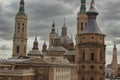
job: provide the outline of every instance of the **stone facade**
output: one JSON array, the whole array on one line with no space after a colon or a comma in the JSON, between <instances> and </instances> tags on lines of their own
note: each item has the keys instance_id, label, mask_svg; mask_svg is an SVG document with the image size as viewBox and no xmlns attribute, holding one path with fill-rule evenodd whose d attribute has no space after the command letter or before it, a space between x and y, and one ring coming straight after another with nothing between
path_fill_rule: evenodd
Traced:
<instances>
[{"instance_id":1,"label":"stone facade","mask_svg":"<svg viewBox=\"0 0 120 80\"><path fill-rule=\"evenodd\" d=\"M5 80L9 79L14 80L42 80L40 79L45 80L59 80L57 79L62 80L62 79L67 80L74 80L72 79L76 80L75 73L74 75L73 73L74 77L71 77L72 72L75 72L76 67L77 66L73 64L73 65L69 63L69 62L64 59L60 58L54 58L54 59L50 57L47 57L43 59L39 58L35 58L34 56L34 58L30 57L24 58L23 57L14 59L13 58L9 59L4 62L2 62L2 66L0 66L0 76L1 80ZM7 67L12 66L8 69L9 68L5 68L4 71L2 67L3 65Z\"/></svg>"},{"instance_id":2,"label":"stone facade","mask_svg":"<svg viewBox=\"0 0 120 80\"><path fill-rule=\"evenodd\" d=\"M35 75L34 77L35 73L31 70L6 70L8 71L4 70L0 70L0 80L35 80Z\"/></svg>"}]
</instances>

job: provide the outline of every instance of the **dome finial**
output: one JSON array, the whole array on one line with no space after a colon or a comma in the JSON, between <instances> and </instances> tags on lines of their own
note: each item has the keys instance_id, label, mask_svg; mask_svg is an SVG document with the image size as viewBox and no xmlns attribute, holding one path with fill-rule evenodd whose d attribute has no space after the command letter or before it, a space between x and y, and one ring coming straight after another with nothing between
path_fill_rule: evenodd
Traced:
<instances>
[{"instance_id":1,"label":"dome finial","mask_svg":"<svg viewBox=\"0 0 120 80\"><path fill-rule=\"evenodd\" d=\"M114 40L114 48L116 48L116 42Z\"/></svg>"},{"instance_id":2,"label":"dome finial","mask_svg":"<svg viewBox=\"0 0 120 80\"><path fill-rule=\"evenodd\" d=\"M24 0L21 0L20 2L20 6L19 10L18 15L26 15L25 12L24 5L24 3L25 5Z\"/></svg>"},{"instance_id":3,"label":"dome finial","mask_svg":"<svg viewBox=\"0 0 120 80\"><path fill-rule=\"evenodd\" d=\"M97 16L98 14L98 13L96 9L95 1L93 0L91 2L91 3L89 11L86 13L96 13Z\"/></svg>"},{"instance_id":4,"label":"dome finial","mask_svg":"<svg viewBox=\"0 0 120 80\"><path fill-rule=\"evenodd\" d=\"M92 0L91 3L90 9L94 9L93 8L95 9L96 8L95 3L95 2L96 1Z\"/></svg>"},{"instance_id":5,"label":"dome finial","mask_svg":"<svg viewBox=\"0 0 120 80\"><path fill-rule=\"evenodd\" d=\"M84 14L86 13L86 0L81 0L81 4L80 11L79 13Z\"/></svg>"},{"instance_id":6,"label":"dome finial","mask_svg":"<svg viewBox=\"0 0 120 80\"><path fill-rule=\"evenodd\" d=\"M66 18L64 18L64 28L66 25Z\"/></svg>"},{"instance_id":7,"label":"dome finial","mask_svg":"<svg viewBox=\"0 0 120 80\"><path fill-rule=\"evenodd\" d=\"M37 32L35 35L35 42L37 42Z\"/></svg>"},{"instance_id":8,"label":"dome finial","mask_svg":"<svg viewBox=\"0 0 120 80\"><path fill-rule=\"evenodd\" d=\"M53 21L51 33L55 33L55 23L53 18Z\"/></svg>"},{"instance_id":9,"label":"dome finial","mask_svg":"<svg viewBox=\"0 0 120 80\"><path fill-rule=\"evenodd\" d=\"M33 50L38 50L39 49L38 46L37 36L37 32L35 35L35 40L33 44Z\"/></svg>"}]
</instances>

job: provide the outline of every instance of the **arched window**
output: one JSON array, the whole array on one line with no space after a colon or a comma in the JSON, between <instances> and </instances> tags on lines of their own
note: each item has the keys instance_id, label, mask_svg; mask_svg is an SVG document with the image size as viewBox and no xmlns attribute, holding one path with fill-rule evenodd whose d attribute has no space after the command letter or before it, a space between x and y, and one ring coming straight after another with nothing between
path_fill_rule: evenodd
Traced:
<instances>
[{"instance_id":1,"label":"arched window","mask_svg":"<svg viewBox=\"0 0 120 80\"><path fill-rule=\"evenodd\" d=\"M24 28L24 23L22 23L22 24Z\"/></svg>"},{"instance_id":2,"label":"arched window","mask_svg":"<svg viewBox=\"0 0 120 80\"><path fill-rule=\"evenodd\" d=\"M52 46L54 43L54 39L52 39Z\"/></svg>"},{"instance_id":3,"label":"arched window","mask_svg":"<svg viewBox=\"0 0 120 80\"><path fill-rule=\"evenodd\" d=\"M22 27L22 32L24 32L24 27Z\"/></svg>"},{"instance_id":4,"label":"arched window","mask_svg":"<svg viewBox=\"0 0 120 80\"><path fill-rule=\"evenodd\" d=\"M20 26L20 23L18 23L18 26Z\"/></svg>"},{"instance_id":5,"label":"arched window","mask_svg":"<svg viewBox=\"0 0 120 80\"><path fill-rule=\"evenodd\" d=\"M20 26L18 26L18 30L20 30Z\"/></svg>"},{"instance_id":6,"label":"arched window","mask_svg":"<svg viewBox=\"0 0 120 80\"><path fill-rule=\"evenodd\" d=\"M83 29L83 23L81 23L81 32Z\"/></svg>"},{"instance_id":7,"label":"arched window","mask_svg":"<svg viewBox=\"0 0 120 80\"><path fill-rule=\"evenodd\" d=\"M20 23L18 23L18 33L20 30Z\"/></svg>"},{"instance_id":8,"label":"arched window","mask_svg":"<svg viewBox=\"0 0 120 80\"><path fill-rule=\"evenodd\" d=\"M100 51L100 61L102 61L102 51Z\"/></svg>"},{"instance_id":9,"label":"arched window","mask_svg":"<svg viewBox=\"0 0 120 80\"><path fill-rule=\"evenodd\" d=\"M94 53L91 53L91 61L95 60L94 59Z\"/></svg>"},{"instance_id":10,"label":"arched window","mask_svg":"<svg viewBox=\"0 0 120 80\"><path fill-rule=\"evenodd\" d=\"M19 46L16 47L16 52L19 53Z\"/></svg>"},{"instance_id":11,"label":"arched window","mask_svg":"<svg viewBox=\"0 0 120 80\"><path fill-rule=\"evenodd\" d=\"M92 80L94 80L93 76L91 79Z\"/></svg>"},{"instance_id":12,"label":"arched window","mask_svg":"<svg viewBox=\"0 0 120 80\"><path fill-rule=\"evenodd\" d=\"M82 80L85 80L84 76L83 78L82 76Z\"/></svg>"},{"instance_id":13,"label":"arched window","mask_svg":"<svg viewBox=\"0 0 120 80\"><path fill-rule=\"evenodd\" d=\"M101 78L98 79L101 80L102 80L102 76Z\"/></svg>"},{"instance_id":14,"label":"arched window","mask_svg":"<svg viewBox=\"0 0 120 80\"><path fill-rule=\"evenodd\" d=\"M85 61L85 52L83 50L83 53L82 60Z\"/></svg>"}]
</instances>

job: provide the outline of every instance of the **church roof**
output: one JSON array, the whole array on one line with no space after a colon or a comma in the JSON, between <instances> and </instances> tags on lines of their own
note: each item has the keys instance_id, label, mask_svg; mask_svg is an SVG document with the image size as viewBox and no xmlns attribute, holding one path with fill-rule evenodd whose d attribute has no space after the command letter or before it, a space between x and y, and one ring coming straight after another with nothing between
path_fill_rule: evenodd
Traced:
<instances>
[{"instance_id":1,"label":"church roof","mask_svg":"<svg viewBox=\"0 0 120 80\"><path fill-rule=\"evenodd\" d=\"M75 55L75 50L70 51L70 50L66 52L65 55Z\"/></svg>"},{"instance_id":2,"label":"church roof","mask_svg":"<svg viewBox=\"0 0 120 80\"><path fill-rule=\"evenodd\" d=\"M80 34L89 33L94 33L103 34L100 30L96 22L97 21L90 20L89 19L88 24L85 30L80 33Z\"/></svg>"},{"instance_id":3,"label":"church roof","mask_svg":"<svg viewBox=\"0 0 120 80\"><path fill-rule=\"evenodd\" d=\"M71 40L69 36L59 36L60 39L62 44L67 44L71 43Z\"/></svg>"},{"instance_id":4,"label":"church roof","mask_svg":"<svg viewBox=\"0 0 120 80\"><path fill-rule=\"evenodd\" d=\"M31 54L43 54L38 50L31 50L28 54L28 55Z\"/></svg>"},{"instance_id":5,"label":"church roof","mask_svg":"<svg viewBox=\"0 0 120 80\"><path fill-rule=\"evenodd\" d=\"M54 51L59 52L64 52L68 51L64 48L60 46L53 46L47 49L49 50L46 51L51 52L56 52Z\"/></svg>"},{"instance_id":6,"label":"church roof","mask_svg":"<svg viewBox=\"0 0 120 80\"><path fill-rule=\"evenodd\" d=\"M96 21L96 16L97 18L98 13L95 7L95 3L94 0L92 0L91 3L90 9L87 13L88 17L88 23L85 30L81 32L80 33L80 34L91 33L103 34L99 28Z\"/></svg>"}]
</instances>

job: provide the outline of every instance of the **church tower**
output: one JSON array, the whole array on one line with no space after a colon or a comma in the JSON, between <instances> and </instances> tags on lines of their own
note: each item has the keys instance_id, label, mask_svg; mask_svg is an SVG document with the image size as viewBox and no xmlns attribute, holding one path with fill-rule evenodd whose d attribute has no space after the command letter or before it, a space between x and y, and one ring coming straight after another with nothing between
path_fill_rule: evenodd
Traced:
<instances>
[{"instance_id":1,"label":"church tower","mask_svg":"<svg viewBox=\"0 0 120 80\"><path fill-rule=\"evenodd\" d=\"M37 35L35 36L35 40L33 44L33 48L31 49L35 50L39 50L38 46Z\"/></svg>"},{"instance_id":2,"label":"church tower","mask_svg":"<svg viewBox=\"0 0 120 80\"><path fill-rule=\"evenodd\" d=\"M16 16L15 19L15 30L13 40L13 52L12 57L25 56L26 56L27 42L27 15L25 14L24 3L25 5L24 0L21 0L20 2L20 6L19 11Z\"/></svg>"},{"instance_id":3,"label":"church tower","mask_svg":"<svg viewBox=\"0 0 120 80\"><path fill-rule=\"evenodd\" d=\"M62 29L61 36L67 36L67 28L65 23L65 19L64 18L64 23Z\"/></svg>"},{"instance_id":4,"label":"church tower","mask_svg":"<svg viewBox=\"0 0 120 80\"><path fill-rule=\"evenodd\" d=\"M53 19L52 29L51 32L49 36L49 47L53 46L54 42L54 40L57 35L55 31L55 24Z\"/></svg>"},{"instance_id":5,"label":"church tower","mask_svg":"<svg viewBox=\"0 0 120 80\"><path fill-rule=\"evenodd\" d=\"M44 43L42 47L42 52L46 52L47 50L47 45L45 40Z\"/></svg>"},{"instance_id":6,"label":"church tower","mask_svg":"<svg viewBox=\"0 0 120 80\"><path fill-rule=\"evenodd\" d=\"M118 70L117 57L117 50L115 42L114 44L113 53L112 64L111 62L112 69L113 71L117 71Z\"/></svg>"},{"instance_id":7,"label":"church tower","mask_svg":"<svg viewBox=\"0 0 120 80\"><path fill-rule=\"evenodd\" d=\"M105 42L104 38L105 36L100 30L97 24L96 20L98 13L95 7L95 3L94 0L92 0L91 3L91 5L89 11L86 13L88 17L88 20L87 25L85 30L79 32L79 34L77 36L76 50L75 57L75 61L78 66L77 75L78 73L78 80L105 80ZM83 1L85 0L81 0Z\"/></svg>"},{"instance_id":8,"label":"church tower","mask_svg":"<svg viewBox=\"0 0 120 80\"><path fill-rule=\"evenodd\" d=\"M88 18L86 14L86 0L81 0L81 5L80 10L77 15L77 34L78 34L85 29L85 26L86 28Z\"/></svg>"}]
</instances>

